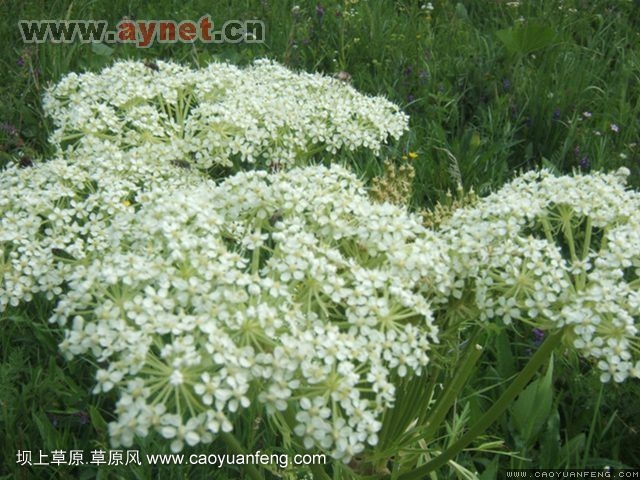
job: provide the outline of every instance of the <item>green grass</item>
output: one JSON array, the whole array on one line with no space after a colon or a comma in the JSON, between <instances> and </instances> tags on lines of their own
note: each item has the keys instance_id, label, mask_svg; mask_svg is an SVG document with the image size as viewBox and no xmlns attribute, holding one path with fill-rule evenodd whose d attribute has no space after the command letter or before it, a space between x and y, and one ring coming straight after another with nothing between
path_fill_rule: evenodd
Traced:
<instances>
[{"instance_id":1,"label":"green grass","mask_svg":"<svg viewBox=\"0 0 640 480\"><path fill-rule=\"evenodd\" d=\"M71 71L97 70L119 58L171 59L199 66L218 59L243 65L266 55L296 70L325 72L328 76L347 71L355 88L370 94L382 94L398 104L411 116L411 130L398 144L390 145L385 154L396 159L409 152L417 152L413 202L416 208L432 206L459 183L486 195L523 170L545 166L559 172L630 169L632 186L640 186L640 5L627 0L522 2L514 8L499 0L433 1L433 11L417 0L340 0L311 1L241 0L233 2L159 1L140 7L123 0L72 2L66 0L18 2L2 0L0 70L0 165L49 154L47 139L52 123L42 114L41 97L45 86ZM199 467L163 467L161 473L146 465L126 470L115 467L24 467L15 464L17 450L43 451L108 449L107 424L114 398L92 395L92 369L84 362L65 362L56 349L62 333L44 323L51 306L39 300L30 306L3 313L0 351L0 478L203 478L236 478L239 472ZM483 478L494 478L500 468L535 466L561 467L640 466L638 407L640 388L634 383L601 386L590 374L590 367L569 354L555 357L555 377L550 408L543 420L545 428L525 438L510 414L497 422L486 438L502 438L501 455L467 451L456 461L485 472ZM144 50L128 45L114 45L102 50L83 43L23 45L17 26L18 19L106 19L112 28L121 18L195 20L208 13L219 24L228 19L256 18L265 22L268 34L265 44L239 45L154 45ZM468 422L481 415L505 388L504 381L522 368L533 347L531 333L504 334L489 346L481 372L460 398L448 420L452 432L465 415ZM248 450L283 440L266 437L258 427L246 425L244 438L250 438ZM369 176L381 171L381 161L360 154L351 159L360 172ZM168 452L164 444L144 443L138 446L142 454ZM225 447L217 444L201 451L223 451Z\"/></svg>"}]
</instances>

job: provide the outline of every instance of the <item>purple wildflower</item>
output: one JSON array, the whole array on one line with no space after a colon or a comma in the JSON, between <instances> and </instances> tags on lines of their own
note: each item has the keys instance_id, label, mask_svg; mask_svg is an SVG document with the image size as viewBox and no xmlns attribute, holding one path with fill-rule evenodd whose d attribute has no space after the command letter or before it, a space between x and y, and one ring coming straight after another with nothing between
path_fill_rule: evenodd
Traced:
<instances>
[{"instance_id":1,"label":"purple wildflower","mask_svg":"<svg viewBox=\"0 0 640 480\"><path fill-rule=\"evenodd\" d=\"M18 131L16 127L11 124L7 122L4 122L0 124L0 130L4 132L10 136L16 136L18 135Z\"/></svg>"},{"instance_id":2,"label":"purple wildflower","mask_svg":"<svg viewBox=\"0 0 640 480\"><path fill-rule=\"evenodd\" d=\"M85 425L89 424L90 418L88 412L84 411L80 411L76 414L78 417L80 425Z\"/></svg>"},{"instance_id":3,"label":"purple wildflower","mask_svg":"<svg viewBox=\"0 0 640 480\"><path fill-rule=\"evenodd\" d=\"M581 159L579 163L580 168L583 170L588 170L590 166L590 159L588 155L584 155Z\"/></svg>"},{"instance_id":4,"label":"purple wildflower","mask_svg":"<svg viewBox=\"0 0 640 480\"><path fill-rule=\"evenodd\" d=\"M538 328L534 328L532 332L534 337L534 338L533 342L535 346L539 347L543 341L545 336L545 332L542 330Z\"/></svg>"}]
</instances>

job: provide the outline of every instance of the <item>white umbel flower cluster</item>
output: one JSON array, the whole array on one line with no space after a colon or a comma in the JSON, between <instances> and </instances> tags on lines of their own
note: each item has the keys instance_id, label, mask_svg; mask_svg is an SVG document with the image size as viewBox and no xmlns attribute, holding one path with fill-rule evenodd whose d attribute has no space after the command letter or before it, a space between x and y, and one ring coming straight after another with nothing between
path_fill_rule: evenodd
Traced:
<instances>
[{"instance_id":1,"label":"white umbel flower cluster","mask_svg":"<svg viewBox=\"0 0 640 480\"><path fill-rule=\"evenodd\" d=\"M292 428L306 448L317 447L344 461L376 442L382 412L393 405L395 394L389 375L420 374L429 361L429 347L439 336L425 292L419 293L423 277L435 278L444 293L451 280L441 266L446 263L443 245L412 216L396 206L373 204L352 174L340 167L308 167L270 175L263 171L237 174L217 186L208 181L194 187L149 191L137 196L138 207L116 211L111 228L119 229L117 245L68 275L69 290L62 294L53 319L70 328L61 349L70 356L90 353L107 366L98 372L98 392L120 387L122 394L117 406L118 420L109 428L115 442L130 447L134 435L143 435L153 430L171 440L174 450L208 440L226 429L256 400L273 416L289 408L297 413Z\"/></svg>"},{"instance_id":2,"label":"white umbel flower cluster","mask_svg":"<svg viewBox=\"0 0 640 480\"><path fill-rule=\"evenodd\" d=\"M507 324L517 320L545 329L567 326L565 341L593 361L601 371L601 381L623 381L629 377L640 378L640 336L637 324L640 310L640 193L624 188L628 170L622 169L614 173L555 177L547 171L531 172L519 177L473 207L459 210L443 227L443 233L451 247L451 265L457 276L455 296L461 298L463 285L471 285L481 318L497 319Z\"/></svg>"},{"instance_id":3,"label":"white umbel flower cluster","mask_svg":"<svg viewBox=\"0 0 640 480\"><path fill-rule=\"evenodd\" d=\"M202 169L218 166L257 164L276 166L302 165L308 157L319 152L353 151L364 148L378 154L382 145L391 138L397 139L408 129L408 117L394 104L383 98L363 95L344 82L318 74L295 73L272 61L262 59L245 69L222 63L213 63L203 69L193 69L170 62L158 61L156 70L141 62L120 61L98 73L69 74L45 93L44 109L53 119L56 127L50 141L64 150L81 147L88 141L98 140L111 143L126 151L135 150L169 161L187 162Z\"/></svg>"},{"instance_id":4,"label":"white umbel flower cluster","mask_svg":"<svg viewBox=\"0 0 640 480\"><path fill-rule=\"evenodd\" d=\"M72 154L36 164L30 168L22 169L15 165L7 167L0 175L0 312L8 305L17 306L20 302L29 301L38 293L51 299L60 294L62 285L76 261L87 262L107 249L118 247L122 230L115 223L119 212L134 210L133 203L137 195L150 190L192 185L202 181L202 175L195 171L188 171L153 158L124 152L98 141L91 155Z\"/></svg>"},{"instance_id":5,"label":"white umbel flower cluster","mask_svg":"<svg viewBox=\"0 0 640 480\"><path fill-rule=\"evenodd\" d=\"M97 391L118 390L121 394L111 432L114 441L125 446L153 431L171 440L173 450L212 440L217 433L232 430L235 417L261 404L269 415L283 415L284 410L299 412L284 421L307 448L317 447L344 461L376 442L382 414L396 398L390 375L420 374L429 361L428 350L438 333L420 280L429 274L429 265L443 265L442 249L417 239L432 237L415 218L395 207L370 203L359 181L342 167L294 169L271 176L265 172L241 173L216 186L202 170L241 161L291 167L314 148L331 152L364 147L377 151L389 136L399 137L408 124L406 116L384 99L365 97L339 82L316 75L297 75L271 62L261 61L245 70L217 63L199 72L161 61L157 72L135 62L121 62L99 74L69 75L47 93L45 102L58 127L51 140L58 147L58 157L30 168L8 167L0 178L0 312L41 295L58 303L51 320L70 328L61 348L68 356L90 353L104 366L97 373ZM440 296L446 294L449 272L437 269ZM415 268L403 268L408 259Z\"/></svg>"}]
</instances>

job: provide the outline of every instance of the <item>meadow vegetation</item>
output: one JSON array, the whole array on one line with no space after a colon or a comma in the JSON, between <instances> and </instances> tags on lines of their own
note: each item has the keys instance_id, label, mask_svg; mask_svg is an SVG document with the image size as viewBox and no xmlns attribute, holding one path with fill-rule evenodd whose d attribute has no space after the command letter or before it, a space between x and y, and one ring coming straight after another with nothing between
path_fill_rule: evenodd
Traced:
<instances>
[{"instance_id":1,"label":"meadow vegetation","mask_svg":"<svg viewBox=\"0 0 640 480\"><path fill-rule=\"evenodd\" d=\"M0 478L254 478L319 479L502 478L506 468L636 468L640 466L640 293L640 48L640 4L632 0L470 1L371 0L188 2L165 0L138 7L124 1L4 2L0 28L0 214ZM22 43L18 19L102 19L112 26L124 18L196 20L207 13L217 25L229 19L260 19L267 26L265 43L213 44L154 44L145 49L126 44ZM17 451L43 452L82 450L86 453L117 448L154 453L326 453L328 465L311 467L172 465L18 465Z\"/></svg>"}]
</instances>

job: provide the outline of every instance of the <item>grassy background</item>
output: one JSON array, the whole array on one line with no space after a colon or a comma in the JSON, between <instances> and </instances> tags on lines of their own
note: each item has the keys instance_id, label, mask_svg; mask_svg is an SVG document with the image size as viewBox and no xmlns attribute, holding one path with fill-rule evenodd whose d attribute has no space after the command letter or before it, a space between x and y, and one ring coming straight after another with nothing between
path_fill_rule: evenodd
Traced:
<instances>
[{"instance_id":1,"label":"grassy background","mask_svg":"<svg viewBox=\"0 0 640 480\"><path fill-rule=\"evenodd\" d=\"M224 2L163 0L140 6L125 0L73 2L67 0L14 2L0 0L0 40L0 165L25 157L46 156L50 120L43 117L40 100L44 87L69 71L96 70L120 58L171 59L199 66L218 59L243 65L266 55L296 70L349 73L353 86L366 93L384 95L401 106L411 117L411 131L386 153L397 162L411 151L417 153L413 201L416 207L431 206L459 183L486 195L522 170L544 166L559 172L609 170L624 166L631 170L631 184L640 186L640 5L630 0L519 2L491 0L432 1L433 10L423 1L343 0L308 1L242 0ZM15 450L93 449L107 446L106 422L114 398L90 396L91 374L85 363L65 363L56 352L60 333L39 321L47 318L46 302L35 302L30 311L5 311L0 346L0 478L150 478L159 474L148 466L128 471L90 467L80 469L15 466ZM537 465L562 466L640 465L639 386L632 384L599 386L575 357L556 358L557 381L552 408L538 437L523 439L508 417L491 433L506 440L505 451L518 450ZM230 19L260 19L267 25L265 44L155 45L143 50L129 45L112 45L107 50L83 43L23 45L17 26L18 19L103 19L112 27L125 16L137 19L198 19L208 13L216 25ZM473 417L500 394L500 383L521 367L534 343L532 335L498 341L482 379L495 378L495 384L473 384L458 413ZM463 460L485 471L485 478L494 478L498 468L527 465L516 458L469 454ZM162 478L231 478L235 473L164 467ZM353 159L356 166L368 175L381 171L380 162L363 155ZM161 445L141 445L142 453L160 453ZM254 445L276 440L259 437Z\"/></svg>"}]
</instances>

